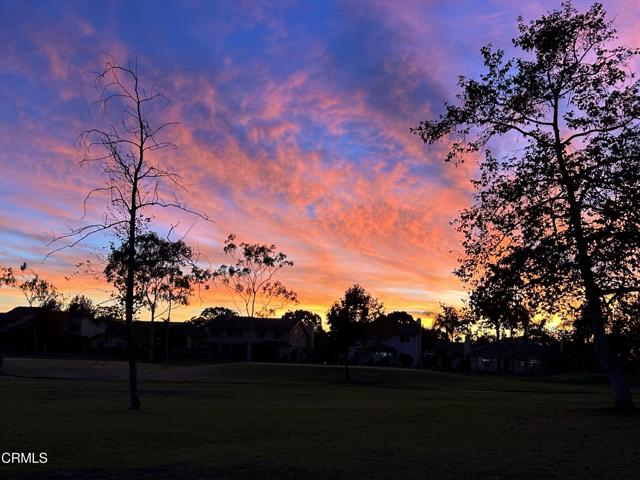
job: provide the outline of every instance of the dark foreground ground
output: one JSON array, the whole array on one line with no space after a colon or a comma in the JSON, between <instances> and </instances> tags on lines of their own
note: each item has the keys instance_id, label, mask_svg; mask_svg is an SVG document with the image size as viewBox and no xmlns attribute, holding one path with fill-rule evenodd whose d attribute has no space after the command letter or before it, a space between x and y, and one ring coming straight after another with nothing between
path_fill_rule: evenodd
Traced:
<instances>
[{"instance_id":1,"label":"dark foreground ground","mask_svg":"<svg viewBox=\"0 0 640 480\"><path fill-rule=\"evenodd\" d=\"M599 377L555 377L539 380L483 376L465 376L436 372L367 368L354 369L355 385L344 385L341 368L253 364L160 366L141 365L143 411L127 411L126 364L115 362L105 364L82 360L7 359L5 373L10 376L0 377L0 451L47 452L49 461L44 465L0 465L0 478L5 479L244 479L455 479L640 478L640 415L616 413L607 409L611 402L609 392Z\"/></svg>"}]
</instances>

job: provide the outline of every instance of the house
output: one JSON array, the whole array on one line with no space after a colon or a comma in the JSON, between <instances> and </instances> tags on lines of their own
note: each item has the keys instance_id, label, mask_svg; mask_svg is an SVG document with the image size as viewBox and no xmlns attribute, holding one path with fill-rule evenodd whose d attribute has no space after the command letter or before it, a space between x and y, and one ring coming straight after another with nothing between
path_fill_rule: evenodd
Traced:
<instances>
[{"instance_id":1,"label":"house","mask_svg":"<svg viewBox=\"0 0 640 480\"><path fill-rule=\"evenodd\" d=\"M422 366L429 369L448 370L458 370L465 369L465 354L469 351L470 345L470 339L464 343L458 341L452 342L448 340L439 339L430 343L428 347L424 349L422 356Z\"/></svg>"},{"instance_id":2,"label":"house","mask_svg":"<svg viewBox=\"0 0 640 480\"><path fill-rule=\"evenodd\" d=\"M259 361L300 361L306 359L314 344L314 331L312 325L307 325L298 319L276 318L254 318L226 315L221 315L208 323L206 327L207 340L213 357L241 360L247 359L248 344L251 344L252 359Z\"/></svg>"},{"instance_id":3,"label":"house","mask_svg":"<svg viewBox=\"0 0 640 480\"><path fill-rule=\"evenodd\" d=\"M90 341L90 350L99 354L108 354L125 355L127 343L125 339L117 334L115 334L108 330L95 336Z\"/></svg>"},{"instance_id":4,"label":"house","mask_svg":"<svg viewBox=\"0 0 640 480\"><path fill-rule=\"evenodd\" d=\"M380 342L370 345L361 345L351 349L351 362L363 365L379 365L409 367L413 368L420 365L421 353L422 349L421 320L419 319L411 323L395 324L392 328L389 335Z\"/></svg>"},{"instance_id":5,"label":"house","mask_svg":"<svg viewBox=\"0 0 640 480\"><path fill-rule=\"evenodd\" d=\"M0 333L6 333L16 328L19 328L29 323L33 320L40 309L33 307L20 306L14 308L8 312L0 313Z\"/></svg>"},{"instance_id":6,"label":"house","mask_svg":"<svg viewBox=\"0 0 640 480\"><path fill-rule=\"evenodd\" d=\"M83 338L92 338L104 334L106 330L106 323L84 316L69 316L69 332Z\"/></svg>"},{"instance_id":7,"label":"house","mask_svg":"<svg viewBox=\"0 0 640 480\"><path fill-rule=\"evenodd\" d=\"M45 310L41 308L21 306L0 314L0 335L7 351L26 352L63 352L68 353L80 351L86 348L91 338L104 333L106 326L103 322L99 322L84 316L72 316L67 312Z\"/></svg>"},{"instance_id":8,"label":"house","mask_svg":"<svg viewBox=\"0 0 640 480\"><path fill-rule=\"evenodd\" d=\"M503 339L470 349L466 355L469 362L470 371L483 372L499 372L521 374L546 374L551 370L552 360L558 353L551 348L541 344L520 337Z\"/></svg>"}]
</instances>

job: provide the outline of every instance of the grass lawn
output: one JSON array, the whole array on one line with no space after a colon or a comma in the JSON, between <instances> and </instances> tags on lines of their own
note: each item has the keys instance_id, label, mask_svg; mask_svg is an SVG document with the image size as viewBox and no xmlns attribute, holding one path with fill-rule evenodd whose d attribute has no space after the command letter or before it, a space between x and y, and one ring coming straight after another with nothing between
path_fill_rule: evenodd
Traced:
<instances>
[{"instance_id":1,"label":"grass lawn","mask_svg":"<svg viewBox=\"0 0 640 480\"><path fill-rule=\"evenodd\" d=\"M340 367L251 364L162 366L141 364L143 410L136 412L127 411L126 364L117 362L102 364L84 360L11 359L6 360L5 377L0 377L0 451L48 452L47 465L0 465L0 478L177 479L294 479L365 479L486 478L640 478L640 415L619 414L606 409L611 403L609 389L594 377L534 379L458 375L439 372L367 368L353 368L354 385L345 385Z\"/></svg>"}]
</instances>

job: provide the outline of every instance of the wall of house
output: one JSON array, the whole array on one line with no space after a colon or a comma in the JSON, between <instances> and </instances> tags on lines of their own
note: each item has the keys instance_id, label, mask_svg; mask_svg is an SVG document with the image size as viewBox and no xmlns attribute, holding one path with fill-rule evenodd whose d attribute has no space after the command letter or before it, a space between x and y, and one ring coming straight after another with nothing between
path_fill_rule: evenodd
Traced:
<instances>
[{"instance_id":1,"label":"wall of house","mask_svg":"<svg viewBox=\"0 0 640 480\"><path fill-rule=\"evenodd\" d=\"M421 336L419 335L394 335L384 341L385 344L397 350L397 359L402 354L410 355L413 360L411 367L415 367L419 365L421 348Z\"/></svg>"},{"instance_id":2,"label":"wall of house","mask_svg":"<svg viewBox=\"0 0 640 480\"><path fill-rule=\"evenodd\" d=\"M106 323L97 323L92 320L88 318L82 318L80 325L79 335L83 337L90 338L103 334L106 330Z\"/></svg>"},{"instance_id":3,"label":"wall of house","mask_svg":"<svg viewBox=\"0 0 640 480\"><path fill-rule=\"evenodd\" d=\"M501 371L517 374L529 374L533 375L546 373L548 370L548 362L537 358L514 357L514 358L505 357L501 359L502 368ZM487 357L475 356L470 358L470 367L472 371L483 372L498 372L498 360L494 357ZM525 369L525 361L527 364Z\"/></svg>"},{"instance_id":4,"label":"wall of house","mask_svg":"<svg viewBox=\"0 0 640 480\"><path fill-rule=\"evenodd\" d=\"M248 329L210 329L209 331L208 338L212 341L223 343L247 343L251 337L254 343L262 341L280 341L289 342L289 335L287 331L279 330L254 329L250 337Z\"/></svg>"},{"instance_id":5,"label":"wall of house","mask_svg":"<svg viewBox=\"0 0 640 480\"><path fill-rule=\"evenodd\" d=\"M313 328L308 328L305 333L305 327L300 322L291 329L289 336L288 341L293 347L304 348L312 348L313 344L313 334L314 336Z\"/></svg>"}]
</instances>

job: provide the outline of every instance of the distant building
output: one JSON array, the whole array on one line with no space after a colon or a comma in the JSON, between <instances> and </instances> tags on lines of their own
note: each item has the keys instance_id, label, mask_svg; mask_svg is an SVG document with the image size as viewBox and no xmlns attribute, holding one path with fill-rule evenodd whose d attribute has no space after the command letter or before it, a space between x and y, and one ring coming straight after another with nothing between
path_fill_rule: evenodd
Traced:
<instances>
[{"instance_id":1,"label":"distant building","mask_svg":"<svg viewBox=\"0 0 640 480\"><path fill-rule=\"evenodd\" d=\"M50 311L37 307L20 306L4 313L0 313L0 334L4 350L20 352L80 352L87 349L91 339L104 333L106 329L105 324L83 316L72 316L68 312Z\"/></svg>"},{"instance_id":2,"label":"distant building","mask_svg":"<svg viewBox=\"0 0 640 480\"><path fill-rule=\"evenodd\" d=\"M552 360L558 353L551 348L519 337L514 339L509 338L496 341L471 349L466 354L471 371L482 372L498 372L520 374L547 374L551 369Z\"/></svg>"},{"instance_id":3,"label":"distant building","mask_svg":"<svg viewBox=\"0 0 640 480\"><path fill-rule=\"evenodd\" d=\"M313 327L295 319L275 318L254 318L222 315L211 321L206 325L207 340L213 357L242 360L247 358L247 349L250 341L252 345L252 359L258 361L298 361L305 360L314 347L314 331Z\"/></svg>"},{"instance_id":4,"label":"distant building","mask_svg":"<svg viewBox=\"0 0 640 480\"><path fill-rule=\"evenodd\" d=\"M23 327L32 321L40 310L39 308L31 307L21 306L14 308L8 312L0 313L0 333L7 333L12 330Z\"/></svg>"},{"instance_id":5,"label":"distant building","mask_svg":"<svg viewBox=\"0 0 640 480\"><path fill-rule=\"evenodd\" d=\"M394 325L389 336L377 344L356 347L351 349L351 360L355 363L363 365L376 365L410 367L416 367L420 365L421 353L422 349L421 320L420 319L410 324Z\"/></svg>"}]
</instances>

